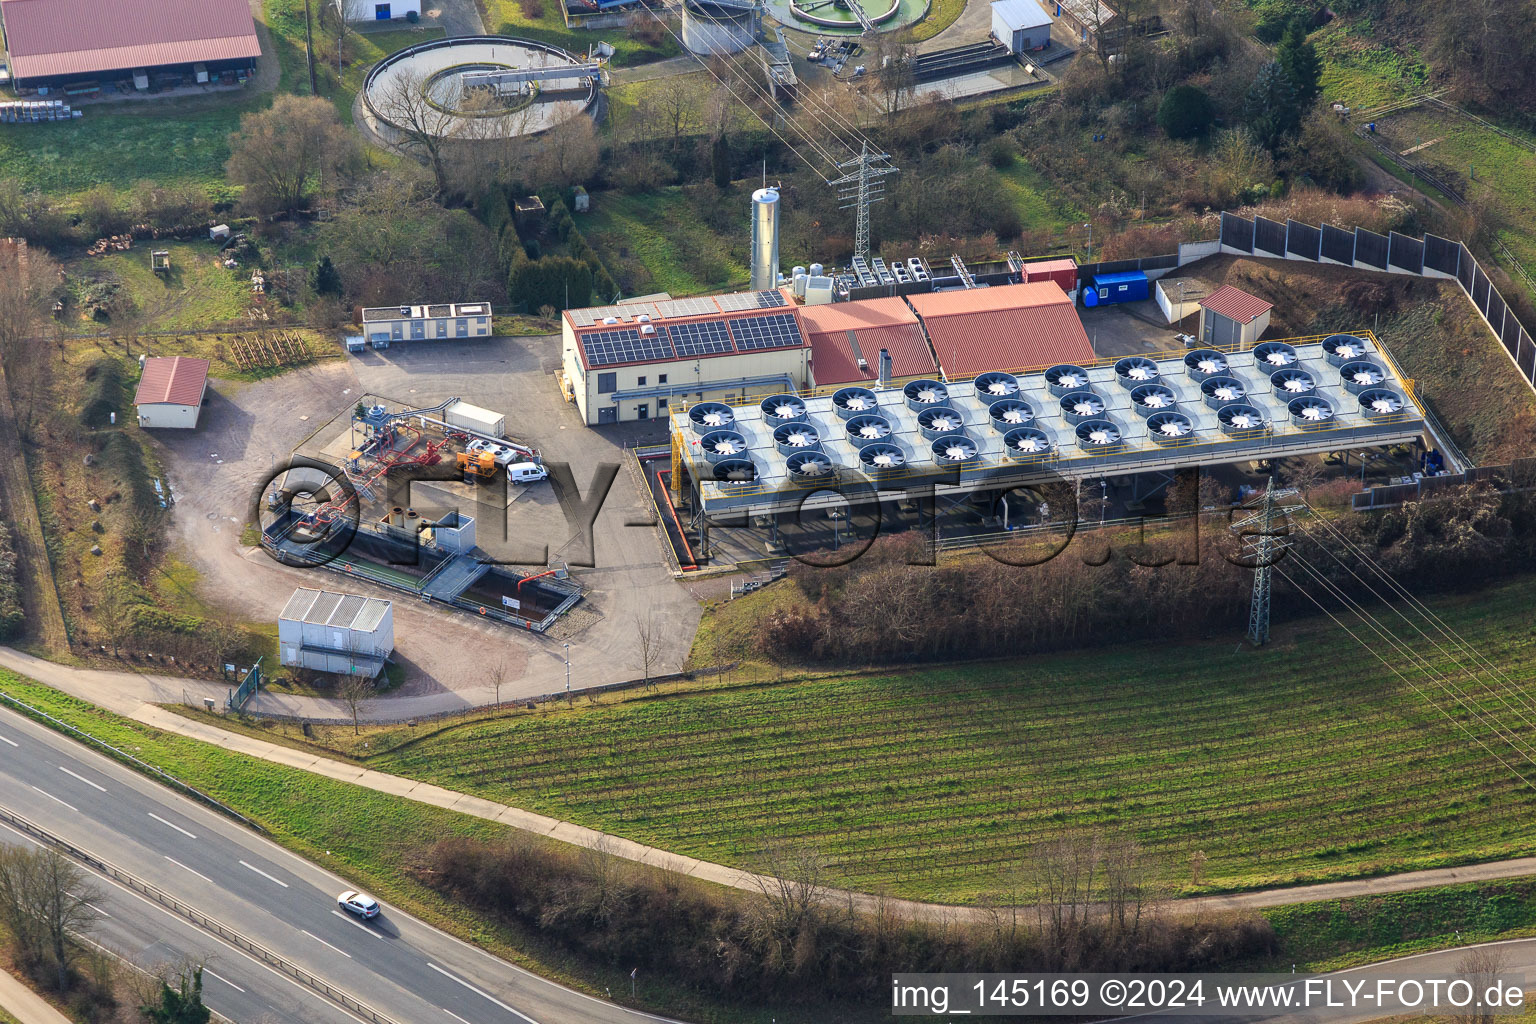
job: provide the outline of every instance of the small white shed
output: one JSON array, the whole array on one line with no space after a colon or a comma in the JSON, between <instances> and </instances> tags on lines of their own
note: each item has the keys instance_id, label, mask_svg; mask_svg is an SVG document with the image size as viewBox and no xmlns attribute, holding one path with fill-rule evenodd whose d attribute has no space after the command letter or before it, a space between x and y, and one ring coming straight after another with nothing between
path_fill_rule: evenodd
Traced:
<instances>
[{"instance_id":1,"label":"small white shed","mask_svg":"<svg viewBox=\"0 0 1536 1024\"><path fill-rule=\"evenodd\" d=\"M169 428L194 429L197 425L202 403L206 393L210 360L178 356L174 357L146 357L142 363L142 375L134 397L138 424L146 428Z\"/></svg>"},{"instance_id":2,"label":"small white shed","mask_svg":"<svg viewBox=\"0 0 1536 1024\"><path fill-rule=\"evenodd\" d=\"M991 3L992 35L1016 54L1042 48L1049 44L1051 27L1053 20L1049 13L1034 0L995 0Z\"/></svg>"},{"instance_id":3,"label":"small white shed","mask_svg":"<svg viewBox=\"0 0 1536 1024\"><path fill-rule=\"evenodd\" d=\"M394 647L392 602L381 599L300 588L289 599L278 620L278 638L280 661L284 666L345 675L378 676Z\"/></svg>"},{"instance_id":4,"label":"small white shed","mask_svg":"<svg viewBox=\"0 0 1536 1024\"><path fill-rule=\"evenodd\" d=\"M1263 299L1229 285L1224 286L1200 301L1201 313L1199 338L1203 344L1215 346L1249 346L1256 342L1268 327L1273 306Z\"/></svg>"}]
</instances>

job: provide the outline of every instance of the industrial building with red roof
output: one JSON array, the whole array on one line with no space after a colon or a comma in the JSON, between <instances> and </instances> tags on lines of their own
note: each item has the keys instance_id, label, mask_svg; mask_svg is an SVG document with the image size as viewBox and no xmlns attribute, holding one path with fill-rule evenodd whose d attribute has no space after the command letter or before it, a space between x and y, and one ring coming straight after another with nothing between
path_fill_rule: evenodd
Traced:
<instances>
[{"instance_id":1,"label":"industrial building with red roof","mask_svg":"<svg viewBox=\"0 0 1536 1024\"><path fill-rule=\"evenodd\" d=\"M948 378L961 378L992 370L1019 369L1094 360L1094 349L1071 300L1055 282L1047 280L1029 283L908 295L907 302L921 319L937 361Z\"/></svg>"},{"instance_id":2,"label":"industrial building with red roof","mask_svg":"<svg viewBox=\"0 0 1536 1024\"><path fill-rule=\"evenodd\" d=\"M91 79L127 79L135 72L190 71L199 64L211 74L234 69L250 69L261 52L248 0L91 0L0 0L0 16L11 77L18 89L65 86Z\"/></svg>"},{"instance_id":3,"label":"industrial building with red roof","mask_svg":"<svg viewBox=\"0 0 1536 1024\"><path fill-rule=\"evenodd\" d=\"M799 311L811 348L811 374L816 387L860 383L878 378L880 350L887 351L891 360L890 374L893 380L932 375L936 369L933 356L916 315L902 299L892 297L859 300L823 305L806 305Z\"/></svg>"}]
</instances>

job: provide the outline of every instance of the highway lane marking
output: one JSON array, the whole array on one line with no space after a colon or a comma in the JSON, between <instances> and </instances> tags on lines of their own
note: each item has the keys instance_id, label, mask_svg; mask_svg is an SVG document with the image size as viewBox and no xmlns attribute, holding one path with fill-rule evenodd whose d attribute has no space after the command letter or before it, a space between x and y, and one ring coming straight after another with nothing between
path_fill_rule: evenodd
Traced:
<instances>
[{"instance_id":1,"label":"highway lane marking","mask_svg":"<svg viewBox=\"0 0 1536 1024\"><path fill-rule=\"evenodd\" d=\"M196 835L181 827L152 812L147 812L148 816L175 830L192 839L197 839Z\"/></svg>"},{"instance_id":2,"label":"highway lane marking","mask_svg":"<svg viewBox=\"0 0 1536 1024\"><path fill-rule=\"evenodd\" d=\"M104 917L110 918L113 916L104 910L92 904L73 893L65 893L67 895L93 910Z\"/></svg>"},{"instance_id":3,"label":"highway lane marking","mask_svg":"<svg viewBox=\"0 0 1536 1024\"><path fill-rule=\"evenodd\" d=\"M81 782L85 783L103 793L107 792L106 788L90 780L63 766L58 766L59 770Z\"/></svg>"},{"instance_id":4,"label":"highway lane marking","mask_svg":"<svg viewBox=\"0 0 1536 1024\"><path fill-rule=\"evenodd\" d=\"M171 857L166 855L164 859L177 866L193 874L211 884L216 885L211 878L193 869Z\"/></svg>"},{"instance_id":5,"label":"highway lane marking","mask_svg":"<svg viewBox=\"0 0 1536 1024\"><path fill-rule=\"evenodd\" d=\"M3 742L15 748L19 748L19 744L12 740L4 736L0 736L0 742Z\"/></svg>"},{"instance_id":6,"label":"highway lane marking","mask_svg":"<svg viewBox=\"0 0 1536 1024\"><path fill-rule=\"evenodd\" d=\"M326 946L336 952L350 959L353 957L344 951L304 929L299 929L303 934Z\"/></svg>"},{"instance_id":7,"label":"highway lane marking","mask_svg":"<svg viewBox=\"0 0 1536 1024\"><path fill-rule=\"evenodd\" d=\"M350 916L338 910L333 909L331 913L376 938L383 940L386 937L377 931L366 926L360 922L355 920Z\"/></svg>"},{"instance_id":8,"label":"highway lane marking","mask_svg":"<svg viewBox=\"0 0 1536 1024\"><path fill-rule=\"evenodd\" d=\"M226 979L204 966L202 969L202 973L219 981L238 992L244 994L247 990Z\"/></svg>"},{"instance_id":9,"label":"highway lane marking","mask_svg":"<svg viewBox=\"0 0 1536 1024\"><path fill-rule=\"evenodd\" d=\"M472 1024L468 1020L444 1008L443 1012L464 1024Z\"/></svg>"},{"instance_id":10,"label":"highway lane marking","mask_svg":"<svg viewBox=\"0 0 1536 1024\"><path fill-rule=\"evenodd\" d=\"M30 787L40 794L73 811L79 813L77 808L48 792L35 785Z\"/></svg>"},{"instance_id":11,"label":"highway lane marking","mask_svg":"<svg viewBox=\"0 0 1536 1024\"><path fill-rule=\"evenodd\" d=\"M238 861L239 864L277 884L285 888L289 888L289 884L254 866L242 859Z\"/></svg>"},{"instance_id":12,"label":"highway lane marking","mask_svg":"<svg viewBox=\"0 0 1536 1024\"><path fill-rule=\"evenodd\" d=\"M529 1024L539 1024L536 1021L467 981L445 970L434 963L428 962L428 967L503 1009Z\"/></svg>"}]
</instances>

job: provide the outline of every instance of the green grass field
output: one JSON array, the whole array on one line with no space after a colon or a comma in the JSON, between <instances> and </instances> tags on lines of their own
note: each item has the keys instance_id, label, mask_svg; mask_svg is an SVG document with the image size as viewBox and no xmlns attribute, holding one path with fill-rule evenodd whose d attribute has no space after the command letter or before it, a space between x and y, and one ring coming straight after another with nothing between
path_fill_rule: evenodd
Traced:
<instances>
[{"instance_id":1,"label":"green grass field","mask_svg":"<svg viewBox=\"0 0 1536 1024\"><path fill-rule=\"evenodd\" d=\"M252 305L248 270L227 270L217 261L217 248L206 242L145 242L128 251L74 260L66 270L80 278L111 276L131 296L140 321L146 330L195 330L243 319ZM151 250L163 248L171 253L172 270L163 278L150 268ZM100 331L103 326L83 317L74 327L87 332Z\"/></svg>"},{"instance_id":2,"label":"green grass field","mask_svg":"<svg viewBox=\"0 0 1536 1024\"><path fill-rule=\"evenodd\" d=\"M745 240L720 237L699 219L689 194L683 188L671 187L629 196L607 191L594 198L592 213L578 218L579 227L617 275L628 265L641 283L632 292L668 291L675 296L697 294L747 282Z\"/></svg>"},{"instance_id":3,"label":"green grass field","mask_svg":"<svg viewBox=\"0 0 1536 1024\"><path fill-rule=\"evenodd\" d=\"M1277 644L1255 652L1226 637L1204 643L1034 658L1018 666L994 664L735 687L595 708L515 714L415 737L415 730L395 729L370 735L372 767L529 808L707 859L746 865L769 837L813 843L831 858L841 884L917 898L964 902L992 889L1032 844L1077 829L1131 837L1145 848L1169 887L1184 891L1252 888L1532 854L1536 838L1522 821L1536 801L1509 772L1325 620L1286 627ZM1536 653L1527 614L1536 581L1525 580L1445 604L1446 618L1522 679ZM1201 886L1192 884L1189 864L1198 851L1206 858Z\"/></svg>"},{"instance_id":4,"label":"green grass field","mask_svg":"<svg viewBox=\"0 0 1536 1024\"><path fill-rule=\"evenodd\" d=\"M659 45L650 47L636 41L623 28L594 31L567 28L561 10L562 0L542 0L535 5L539 13L531 18L520 0L478 0L487 32L551 43L573 52L585 52L588 46L598 39L611 44L616 49L610 63L622 67L680 54L681 48L672 36L663 31Z\"/></svg>"},{"instance_id":5,"label":"green grass field","mask_svg":"<svg viewBox=\"0 0 1536 1024\"><path fill-rule=\"evenodd\" d=\"M1064 233L1081 224L1084 219L1080 211L1071 208L1059 193L1054 194L1050 184L1024 160L1020 159L1001 171L988 168L986 173L995 174L1001 185L1001 192L1007 196L1017 211L1025 231L1042 231Z\"/></svg>"},{"instance_id":6,"label":"green grass field","mask_svg":"<svg viewBox=\"0 0 1536 1024\"><path fill-rule=\"evenodd\" d=\"M1368 32L1339 20L1313 34L1312 39L1323 62L1321 82L1324 99L1357 108L1367 108L1393 102L1424 91L1427 85L1429 70L1420 58L1404 55L1375 41Z\"/></svg>"}]
</instances>

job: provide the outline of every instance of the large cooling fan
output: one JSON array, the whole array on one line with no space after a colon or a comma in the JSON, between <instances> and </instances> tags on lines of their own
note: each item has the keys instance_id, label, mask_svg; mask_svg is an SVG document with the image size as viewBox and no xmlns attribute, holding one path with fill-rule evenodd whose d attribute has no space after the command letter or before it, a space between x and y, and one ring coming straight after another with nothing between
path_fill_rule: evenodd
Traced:
<instances>
[{"instance_id":1,"label":"large cooling fan","mask_svg":"<svg viewBox=\"0 0 1536 1024\"><path fill-rule=\"evenodd\" d=\"M963 462L975 458L979 452L977 446L967 438L958 436L942 437L933 443L933 451L936 461Z\"/></svg>"},{"instance_id":2,"label":"large cooling fan","mask_svg":"<svg viewBox=\"0 0 1536 1024\"><path fill-rule=\"evenodd\" d=\"M1312 426L1324 423L1333 418L1333 409L1326 400L1313 396L1292 400L1288 407L1293 422L1300 426Z\"/></svg>"},{"instance_id":3,"label":"large cooling fan","mask_svg":"<svg viewBox=\"0 0 1536 1024\"><path fill-rule=\"evenodd\" d=\"M725 436L712 438L703 445L707 451L714 455L724 457L737 455L745 450L745 443L738 438Z\"/></svg>"},{"instance_id":4,"label":"large cooling fan","mask_svg":"<svg viewBox=\"0 0 1536 1024\"><path fill-rule=\"evenodd\" d=\"M1101 399L1089 392L1079 392L1063 397L1061 404L1063 412L1069 419L1078 420L1092 418L1102 415L1105 409L1105 404Z\"/></svg>"},{"instance_id":5,"label":"large cooling fan","mask_svg":"<svg viewBox=\"0 0 1536 1024\"><path fill-rule=\"evenodd\" d=\"M1209 396L1222 404L1229 404L1240 400L1245 397L1246 392L1241 383L1232 378L1216 378L1207 382Z\"/></svg>"},{"instance_id":6,"label":"large cooling fan","mask_svg":"<svg viewBox=\"0 0 1536 1024\"><path fill-rule=\"evenodd\" d=\"M952 412L929 412L919 417L920 426L942 434L956 432L962 429L963 424L959 415Z\"/></svg>"},{"instance_id":7,"label":"large cooling fan","mask_svg":"<svg viewBox=\"0 0 1536 1024\"><path fill-rule=\"evenodd\" d=\"M1322 346L1327 358L1336 365L1359 358L1365 351L1365 345L1361 339L1348 335L1333 335L1324 340Z\"/></svg>"},{"instance_id":8,"label":"large cooling fan","mask_svg":"<svg viewBox=\"0 0 1536 1024\"><path fill-rule=\"evenodd\" d=\"M1015 454L1026 456L1041 455L1049 452L1051 448L1051 440L1041 431L1027 428L1012 431L1004 437L1005 447Z\"/></svg>"},{"instance_id":9,"label":"large cooling fan","mask_svg":"<svg viewBox=\"0 0 1536 1024\"><path fill-rule=\"evenodd\" d=\"M843 406L851 411L865 411L874 408L875 404L874 400L867 396L855 394L848 396L844 399Z\"/></svg>"},{"instance_id":10,"label":"large cooling fan","mask_svg":"<svg viewBox=\"0 0 1536 1024\"><path fill-rule=\"evenodd\" d=\"M879 440L889 435L890 429L885 423L872 420L864 420L850 427L850 435L863 440Z\"/></svg>"},{"instance_id":11,"label":"large cooling fan","mask_svg":"<svg viewBox=\"0 0 1536 1024\"><path fill-rule=\"evenodd\" d=\"M806 413L805 403L793 396L785 395L772 397L763 401L760 406L765 416L783 422L796 420L804 417Z\"/></svg>"},{"instance_id":12,"label":"large cooling fan","mask_svg":"<svg viewBox=\"0 0 1536 1024\"><path fill-rule=\"evenodd\" d=\"M1341 375L1344 380L1358 388L1368 388L1381 384L1385 378L1384 374L1379 367L1367 362L1356 362L1344 366L1341 371Z\"/></svg>"},{"instance_id":13,"label":"large cooling fan","mask_svg":"<svg viewBox=\"0 0 1536 1024\"><path fill-rule=\"evenodd\" d=\"M807 428L794 428L785 431L776 438L778 443L791 447L811 447L816 445L819 440L814 430Z\"/></svg>"},{"instance_id":14,"label":"large cooling fan","mask_svg":"<svg viewBox=\"0 0 1536 1024\"><path fill-rule=\"evenodd\" d=\"M904 394L909 405L914 406L935 405L942 404L948 401L948 390L936 381L920 380L907 384L904 389Z\"/></svg>"},{"instance_id":15,"label":"large cooling fan","mask_svg":"<svg viewBox=\"0 0 1536 1024\"><path fill-rule=\"evenodd\" d=\"M1131 399L1138 411L1144 413L1148 411L1172 408L1178 403L1173 391L1165 386L1157 385L1145 385L1132 391Z\"/></svg>"},{"instance_id":16,"label":"large cooling fan","mask_svg":"<svg viewBox=\"0 0 1536 1024\"><path fill-rule=\"evenodd\" d=\"M1271 381L1276 391L1280 393L1293 395L1306 393L1315 389L1315 382L1311 375L1302 370L1291 369L1280 371L1271 375Z\"/></svg>"},{"instance_id":17,"label":"large cooling fan","mask_svg":"<svg viewBox=\"0 0 1536 1024\"><path fill-rule=\"evenodd\" d=\"M1186 435L1192 431L1192 427L1187 421L1180 419L1166 418L1156 424L1154 428L1157 433L1167 437L1178 437Z\"/></svg>"},{"instance_id":18,"label":"large cooling fan","mask_svg":"<svg viewBox=\"0 0 1536 1024\"><path fill-rule=\"evenodd\" d=\"M1228 369L1228 361L1222 353L1212 350L1199 350L1188 354L1185 358L1185 364L1190 374L1199 379L1226 373Z\"/></svg>"},{"instance_id":19,"label":"large cooling fan","mask_svg":"<svg viewBox=\"0 0 1536 1024\"><path fill-rule=\"evenodd\" d=\"M1294 349L1290 346L1282 343L1274 342L1255 346L1254 353L1256 363L1271 369L1281 369L1296 363L1298 358Z\"/></svg>"},{"instance_id":20,"label":"large cooling fan","mask_svg":"<svg viewBox=\"0 0 1536 1024\"><path fill-rule=\"evenodd\" d=\"M995 426L1007 428L1025 425L1033 421L1034 415L1032 408L1026 403L1018 400L1006 400L992 404L988 412Z\"/></svg>"},{"instance_id":21,"label":"large cooling fan","mask_svg":"<svg viewBox=\"0 0 1536 1024\"><path fill-rule=\"evenodd\" d=\"M976 395L983 398L1006 398L1018 393L1019 388L1017 380L1013 375L1000 372L990 372L978 376L975 381Z\"/></svg>"},{"instance_id":22,"label":"large cooling fan","mask_svg":"<svg viewBox=\"0 0 1536 1024\"><path fill-rule=\"evenodd\" d=\"M1375 417L1391 415L1402 411L1404 407L1403 400L1396 392L1386 389L1363 390L1359 395L1360 409L1369 417Z\"/></svg>"},{"instance_id":23,"label":"large cooling fan","mask_svg":"<svg viewBox=\"0 0 1536 1024\"><path fill-rule=\"evenodd\" d=\"M1230 434L1241 434L1245 432L1263 429L1266 425L1266 421L1260 412L1252 406L1237 404L1222 407L1218 412L1218 420L1223 430Z\"/></svg>"},{"instance_id":24,"label":"large cooling fan","mask_svg":"<svg viewBox=\"0 0 1536 1024\"><path fill-rule=\"evenodd\" d=\"M905 455L901 449L892 444L877 444L866 447L860 454L861 461L870 469L883 472L898 469L903 466L906 460Z\"/></svg>"},{"instance_id":25,"label":"large cooling fan","mask_svg":"<svg viewBox=\"0 0 1536 1024\"><path fill-rule=\"evenodd\" d=\"M1191 420L1180 412L1162 412L1149 417L1148 422L1149 437L1155 442L1166 445L1192 434L1193 428Z\"/></svg>"},{"instance_id":26,"label":"large cooling fan","mask_svg":"<svg viewBox=\"0 0 1536 1024\"><path fill-rule=\"evenodd\" d=\"M750 460L742 459L730 459L715 464L714 471L715 478L718 482L726 484L742 484L754 482L756 478L756 467Z\"/></svg>"},{"instance_id":27,"label":"large cooling fan","mask_svg":"<svg viewBox=\"0 0 1536 1024\"><path fill-rule=\"evenodd\" d=\"M700 421L703 426L714 428L718 428L730 425L733 421L733 416L727 412L712 411L701 414Z\"/></svg>"},{"instance_id":28,"label":"large cooling fan","mask_svg":"<svg viewBox=\"0 0 1536 1024\"><path fill-rule=\"evenodd\" d=\"M815 477L831 474L833 467L831 460L825 455L817 452L802 452L791 456L786 461L787 468L792 476Z\"/></svg>"},{"instance_id":29,"label":"large cooling fan","mask_svg":"<svg viewBox=\"0 0 1536 1024\"><path fill-rule=\"evenodd\" d=\"M874 393L864 388L850 387L835 392L832 401L837 414L844 419L875 410L878 404Z\"/></svg>"},{"instance_id":30,"label":"large cooling fan","mask_svg":"<svg viewBox=\"0 0 1536 1024\"><path fill-rule=\"evenodd\" d=\"M1119 360L1115 366L1115 371L1122 384L1131 387L1157 380L1159 373L1156 363L1144 357L1132 356Z\"/></svg>"},{"instance_id":31,"label":"large cooling fan","mask_svg":"<svg viewBox=\"0 0 1536 1024\"><path fill-rule=\"evenodd\" d=\"M1121 434L1118 428L1108 421L1090 421L1079 426L1077 433L1080 439L1087 445L1102 447L1112 446L1120 442Z\"/></svg>"},{"instance_id":32,"label":"large cooling fan","mask_svg":"<svg viewBox=\"0 0 1536 1024\"><path fill-rule=\"evenodd\" d=\"M1045 377L1047 384L1058 391L1068 391L1086 387L1089 382L1087 372L1080 367L1063 365L1052 368L1046 372Z\"/></svg>"}]
</instances>

